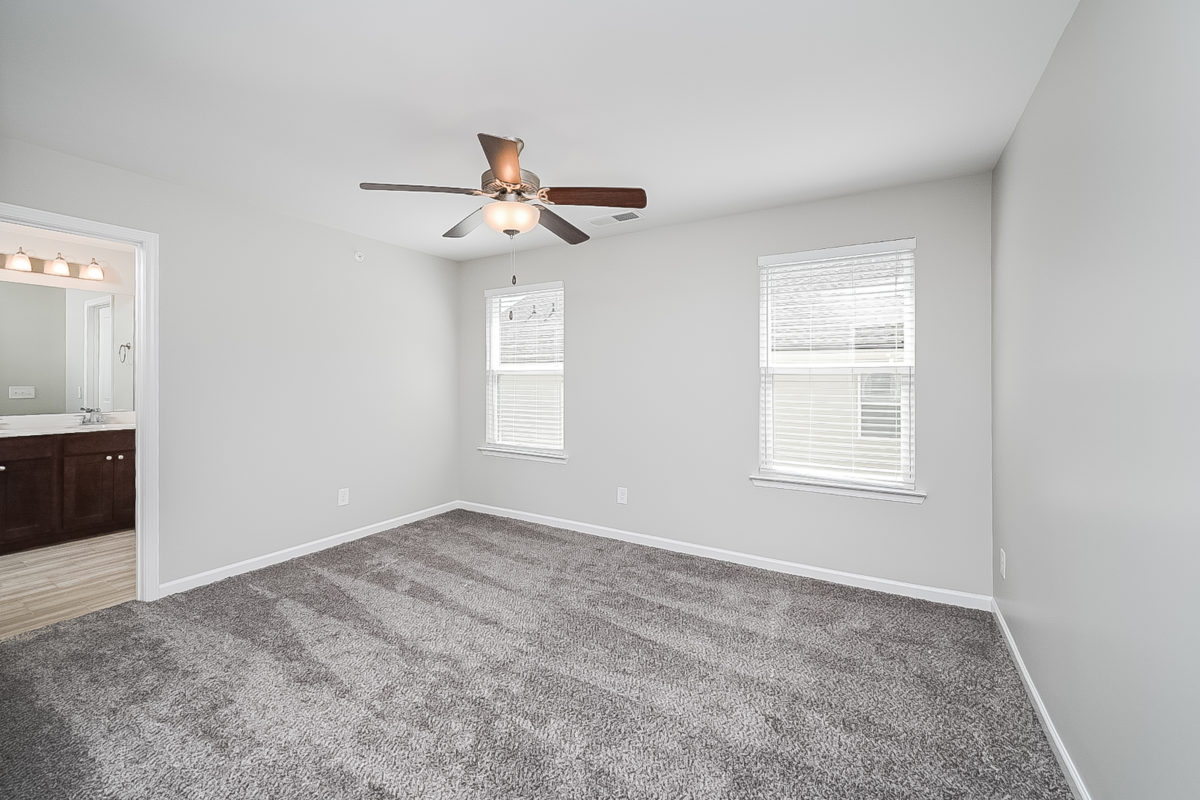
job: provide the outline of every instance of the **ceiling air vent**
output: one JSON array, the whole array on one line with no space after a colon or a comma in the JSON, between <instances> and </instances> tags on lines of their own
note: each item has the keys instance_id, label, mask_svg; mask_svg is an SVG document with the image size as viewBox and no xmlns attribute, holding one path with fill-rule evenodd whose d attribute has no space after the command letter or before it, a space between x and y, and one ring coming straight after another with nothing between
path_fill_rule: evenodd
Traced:
<instances>
[{"instance_id":1,"label":"ceiling air vent","mask_svg":"<svg viewBox=\"0 0 1200 800\"><path fill-rule=\"evenodd\" d=\"M610 215L606 215L589 220L590 223L596 226L605 226L620 223L628 222L642 218L644 215L638 212L630 210Z\"/></svg>"}]
</instances>

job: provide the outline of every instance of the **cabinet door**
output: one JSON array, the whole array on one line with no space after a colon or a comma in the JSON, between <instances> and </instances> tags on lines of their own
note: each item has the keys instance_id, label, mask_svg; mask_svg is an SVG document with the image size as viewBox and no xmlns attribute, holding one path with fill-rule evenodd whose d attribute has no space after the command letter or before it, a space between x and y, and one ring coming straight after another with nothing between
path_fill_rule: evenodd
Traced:
<instances>
[{"instance_id":1,"label":"cabinet door","mask_svg":"<svg viewBox=\"0 0 1200 800\"><path fill-rule=\"evenodd\" d=\"M53 532L54 487L53 480L55 460L49 457L5 459L0 460L0 517L0 549L11 549L3 546L18 544L36 544L38 540Z\"/></svg>"},{"instance_id":2,"label":"cabinet door","mask_svg":"<svg viewBox=\"0 0 1200 800\"><path fill-rule=\"evenodd\" d=\"M65 531L111 524L113 517L113 487L115 454L85 454L63 456L63 487L62 524Z\"/></svg>"},{"instance_id":3,"label":"cabinet door","mask_svg":"<svg viewBox=\"0 0 1200 800\"><path fill-rule=\"evenodd\" d=\"M113 463L114 467L113 478L113 518L114 526L133 526L135 515L135 467L134 450L116 453Z\"/></svg>"}]
</instances>

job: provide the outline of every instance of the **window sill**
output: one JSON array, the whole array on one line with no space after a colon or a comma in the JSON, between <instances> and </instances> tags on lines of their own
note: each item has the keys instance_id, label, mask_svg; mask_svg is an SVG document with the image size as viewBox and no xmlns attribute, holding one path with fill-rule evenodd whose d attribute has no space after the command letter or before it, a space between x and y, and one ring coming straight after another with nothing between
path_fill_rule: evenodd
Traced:
<instances>
[{"instance_id":1,"label":"window sill","mask_svg":"<svg viewBox=\"0 0 1200 800\"><path fill-rule=\"evenodd\" d=\"M559 463L564 463L568 460L565 451L550 451L504 447L489 445L484 445L477 448L484 455L525 460Z\"/></svg>"},{"instance_id":2,"label":"window sill","mask_svg":"<svg viewBox=\"0 0 1200 800\"><path fill-rule=\"evenodd\" d=\"M916 504L923 503L927 496L925 492L906 489L858 485L842 483L826 482L816 479L780 474L759 474L750 475L751 482L760 487L795 490Z\"/></svg>"}]
</instances>

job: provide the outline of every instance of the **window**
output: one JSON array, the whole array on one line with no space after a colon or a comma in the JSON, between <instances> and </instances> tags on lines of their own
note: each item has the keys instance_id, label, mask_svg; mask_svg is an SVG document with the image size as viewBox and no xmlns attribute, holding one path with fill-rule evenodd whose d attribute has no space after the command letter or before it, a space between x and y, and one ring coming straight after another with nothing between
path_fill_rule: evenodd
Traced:
<instances>
[{"instance_id":1,"label":"window","mask_svg":"<svg viewBox=\"0 0 1200 800\"><path fill-rule=\"evenodd\" d=\"M564 291L562 282L485 291L486 382L486 441L482 448L485 452L555 459L564 458Z\"/></svg>"},{"instance_id":2,"label":"window","mask_svg":"<svg viewBox=\"0 0 1200 800\"><path fill-rule=\"evenodd\" d=\"M760 258L760 474L754 477L760 485L801 484L915 495L914 430L914 293L915 239Z\"/></svg>"}]
</instances>

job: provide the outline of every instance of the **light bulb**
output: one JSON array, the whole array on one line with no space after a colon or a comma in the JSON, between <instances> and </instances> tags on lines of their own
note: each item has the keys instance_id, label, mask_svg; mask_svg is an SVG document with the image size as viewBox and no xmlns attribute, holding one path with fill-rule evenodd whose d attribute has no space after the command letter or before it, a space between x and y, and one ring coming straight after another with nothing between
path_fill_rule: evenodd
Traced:
<instances>
[{"instance_id":1,"label":"light bulb","mask_svg":"<svg viewBox=\"0 0 1200 800\"><path fill-rule=\"evenodd\" d=\"M7 269L30 272L32 271L32 266L29 257L23 252L23 248L19 247L17 253L11 255L8 260Z\"/></svg>"},{"instance_id":2,"label":"light bulb","mask_svg":"<svg viewBox=\"0 0 1200 800\"><path fill-rule=\"evenodd\" d=\"M512 235L527 232L537 225L540 217L539 209L531 205L521 202L499 201L488 204L484 208L484 217L487 224L495 231Z\"/></svg>"},{"instance_id":3,"label":"light bulb","mask_svg":"<svg viewBox=\"0 0 1200 800\"><path fill-rule=\"evenodd\" d=\"M49 274L64 276L70 276L70 270L68 262L63 257L60 251L54 260L45 264L44 271Z\"/></svg>"},{"instance_id":4,"label":"light bulb","mask_svg":"<svg viewBox=\"0 0 1200 800\"><path fill-rule=\"evenodd\" d=\"M104 280L104 272L102 268L97 262L95 258L91 258L91 263L82 268L80 277L89 280Z\"/></svg>"}]
</instances>

